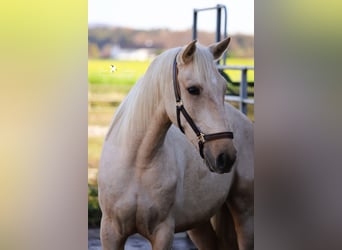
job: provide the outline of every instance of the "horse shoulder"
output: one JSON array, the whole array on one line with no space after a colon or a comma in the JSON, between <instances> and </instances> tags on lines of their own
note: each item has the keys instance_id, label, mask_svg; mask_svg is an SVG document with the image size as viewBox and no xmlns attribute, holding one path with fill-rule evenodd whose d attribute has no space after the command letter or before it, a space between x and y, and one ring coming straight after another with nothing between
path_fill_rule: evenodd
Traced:
<instances>
[{"instance_id":1,"label":"horse shoulder","mask_svg":"<svg viewBox=\"0 0 342 250\"><path fill-rule=\"evenodd\" d=\"M234 178L232 186L230 191L229 198L231 202L235 204L235 206L240 208L248 213L253 213L254 195L254 133L253 124L246 116L236 109L230 105L226 105L227 116L235 122L232 125L235 137L234 140L235 141L238 153L238 159L236 167L234 174Z\"/></svg>"}]
</instances>

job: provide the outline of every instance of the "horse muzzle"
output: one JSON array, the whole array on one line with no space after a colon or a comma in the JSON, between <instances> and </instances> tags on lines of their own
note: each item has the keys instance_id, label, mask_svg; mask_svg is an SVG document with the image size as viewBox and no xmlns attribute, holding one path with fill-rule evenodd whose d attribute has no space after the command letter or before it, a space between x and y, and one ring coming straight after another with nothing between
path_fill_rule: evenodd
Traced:
<instances>
[{"instance_id":1,"label":"horse muzzle","mask_svg":"<svg viewBox=\"0 0 342 250\"><path fill-rule=\"evenodd\" d=\"M236 155L231 156L227 153L220 153L216 159L216 169L217 169L219 173L226 173L230 172L236 160Z\"/></svg>"},{"instance_id":2,"label":"horse muzzle","mask_svg":"<svg viewBox=\"0 0 342 250\"><path fill-rule=\"evenodd\" d=\"M222 174L231 172L232 169L236 160L236 150L231 150L234 152L229 152L225 151L220 153L215 157L213 156L214 154L209 150L211 149L206 150L205 148L204 157L205 161L210 171L215 173Z\"/></svg>"}]
</instances>

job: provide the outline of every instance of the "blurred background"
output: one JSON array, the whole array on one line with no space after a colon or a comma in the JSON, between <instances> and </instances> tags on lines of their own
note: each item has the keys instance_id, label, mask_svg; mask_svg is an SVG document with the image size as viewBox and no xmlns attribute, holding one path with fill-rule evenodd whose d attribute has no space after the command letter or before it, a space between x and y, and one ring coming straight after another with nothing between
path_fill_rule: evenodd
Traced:
<instances>
[{"instance_id":1,"label":"blurred background","mask_svg":"<svg viewBox=\"0 0 342 250\"><path fill-rule=\"evenodd\" d=\"M2 194L0 220L0 249L74 249L86 249L88 244L88 174L86 166L88 161L88 89L96 85L89 82L87 74L90 24L99 25L103 22L92 21L94 11L99 16L109 13L114 18L130 18L137 25L142 25L151 15L150 27L136 27L147 30L154 25L162 29L170 27L176 22L185 26L168 29L182 31L192 28L192 9L217 5L214 1L183 1L180 5L173 1L167 2L131 1L128 9L118 8L122 1L105 4L104 0L47 1L33 0L29 1L3 1L0 10L0 34L2 41L0 63L0 109L2 116L0 124L0 189ZM257 101L255 105L255 237L255 249L288 250L342 249L341 234L342 230L341 167L342 137L341 133L342 115L341 109L342 77L341 71L342 17L342 2L337 0L321 1L276 1L260 0L255 7L255 57L257 68L255 73ZM253 11L245 12L254 4L236 0L220 2L228 7L228 35L238 34L234 27L242 27L245 20L253 24ZM199 20L199 29L211 32L215 29L215 19ZM244 6L240 12L233 9L240 2ZM213 27L208 30L201 28L207 23ZM107 63L97 71L110 69ZM127 27L117 22L109 26ZM169 5L177 5L176 11ZM254 32L240 31L249 35ZM136 2L146 3L143 7ZM237 21L236 16L243 20Z\"/></svg>"},{"instance_id":2,"label":"blurred background","mask_svg":"<svg viewBox=\"0 0 342 250\"><path fill-rule=\"evenodd\" d=\"M97 185L96 181L99 162L103 141L109 125L117 107L135 83L144 73L151 62L157 55L170 48L182 46L192 41L193 13L194 9L214 7L221 3L227 7L227 33L232 39L225 63L229 65L237 65L254 66L254 0L216 1L185 1L177 0L165 2L148 0L142 1L114 1L106 0L102 1L88 0L88 7L88 216L88 227L98 227L101 214L98 206L97 195ZM204 45L208 45L216 41L217 10L209 10L198 13L197 24L197 37L199 42ZM225 74L229 76L229 80L239 83L241 79L241 73L236 70L224 70ZM254 105L248 105L248 115L253 121L254 117ZM249 71L247 75L248 81L254 83L254 71ZM224 16L222 11L221 39L223 39L224 29ZM239 87L232 85L230 89L238 95ZM254 84L249 91L254 92ZM237 108L238 103L233 103Z\"/></svg>"}]
</instances>

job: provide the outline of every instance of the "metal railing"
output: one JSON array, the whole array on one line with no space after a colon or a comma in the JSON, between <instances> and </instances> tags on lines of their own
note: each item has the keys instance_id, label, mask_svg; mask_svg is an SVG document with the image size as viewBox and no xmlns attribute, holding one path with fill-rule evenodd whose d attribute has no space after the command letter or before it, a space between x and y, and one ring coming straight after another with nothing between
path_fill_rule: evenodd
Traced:
<instances>
[{"instance_id":1,"label":"metal railing","mask_svg":"<svg viewBox=\"0 0 342 250\"><path fill-rule=\"evenodd\" d=\"M228 90L231 84L236 87L239 86L239 94L233 95L225 95L225 101L238 102L240 111L247 115L247 104L254 104L254 91L248 94L248 84L250 87L254 86L254 82L247 82L247 74L248 70L254 70L254 66L230 66L226 65L227 54L224 52L223 58L217 62L217 67L226 79L228 83ZM215 41L218 42L221 40L221 33L222 11L224 15L223 26L223 38L227 38L227 18L228 18L226 5L218 4L216 6L207 8L197 8L193 9L193 29L192 38L197 40L197 31L198 13L206 11L216 11L216 32ZM241 70L241 82L234 82L230 80L228 75L222 71L227 69L230 70ZM253 98L249 98L249 96L253 96Z\"/></svg>"},{"instance_id":2,"label":"metal railing","mask_svg":"<svg viewBox=\"0 0 342 250\"><path fill-rule=\"evenodd\" d=\"M227 10L226 6L221 4L217 4L216 6L207 8L197 8L193 9L193 21L192 34L192 38L193 40L197 39L197 29L198 13L200 12L216 10L216 30L215 41L217 42L221 41L221 26L222 18L221 20L222 15L221 11L223 10L224 17L223 28L223 37L226 38L227 36L227 18L228 18L227 14ZM223 58L222 58L225 63L225 61L228 53L224 53ZM219 63L219 62L220 61L216 62Z\"/></svg>"},{"instance_id":3,"label":"metal railing","mask_svg":"<svg viewBox=\"0 0 342 250\"><path fill-rule=\"evenodd\" d=\"M254 72L254 66L233 66L221 65L217 65L218 70L227 70L225 69L232 70L240 70L241 72L241 79L239 89L240 89L239 94L238 96L232 95L226 95L225 98L226 101L238 102L240 111L246 115L247 115L247 105L250 104L254 105L254 90L253 93L253 98L249 98L248 95L248 87L247 74L248 70L253 70ZM254 86L254 81L253 84Z\"/></svg>"}]
</instances>

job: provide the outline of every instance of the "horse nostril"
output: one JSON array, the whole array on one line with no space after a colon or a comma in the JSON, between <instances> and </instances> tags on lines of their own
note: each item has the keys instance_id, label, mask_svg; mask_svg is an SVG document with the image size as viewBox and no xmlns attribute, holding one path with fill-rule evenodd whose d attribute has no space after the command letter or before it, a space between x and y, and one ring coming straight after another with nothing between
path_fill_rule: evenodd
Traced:
<instances>
[{"instance_id":1,"label":"horse nostril","mask_svg":"<svg viewBox=\"0 0 342 250\"><path fill-rule=\"evenodd\" d=\"M221 168L225 168L223 167L225 166L227 161L227 157L226 154L222 153L217 157L216 163L217 167L221 169Z\"/></svg>"},{"instance_id":2,"label":"horse nostril","mask_svg":"<svg viewBox=\"0 0 342 250\"><path fill-rule=\"evenodd\" d=\"M228 173L231 169L232 164L233 165L235 161L235 157L231 158L229 155L225 153L220 153L216 160L216 165L219 170L226 172L227 171Z\"/></svg>"}]
</instances>

